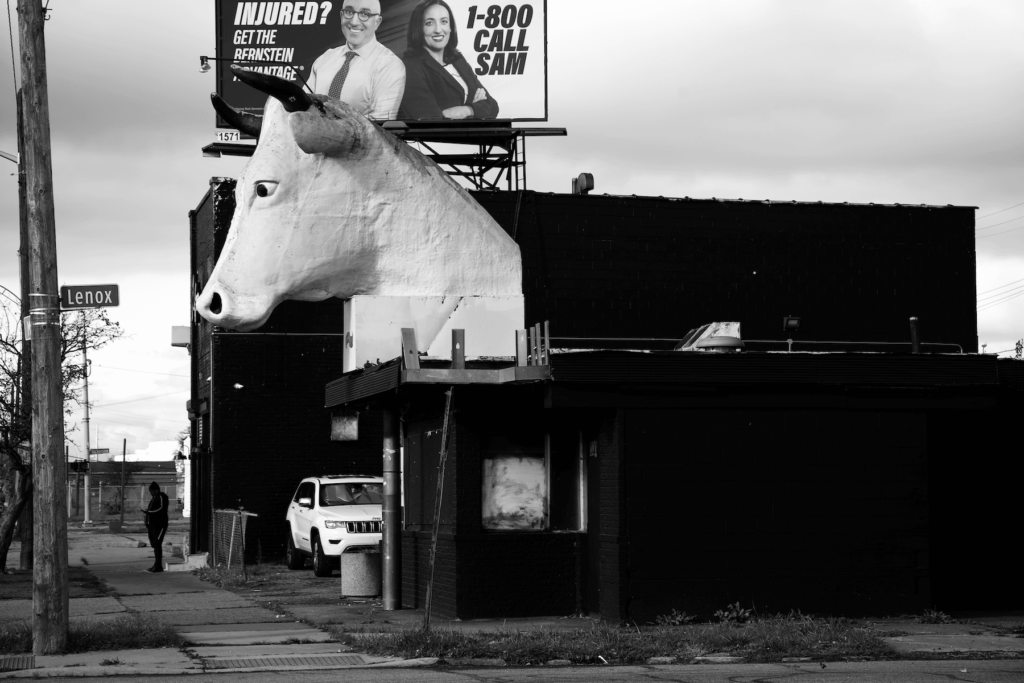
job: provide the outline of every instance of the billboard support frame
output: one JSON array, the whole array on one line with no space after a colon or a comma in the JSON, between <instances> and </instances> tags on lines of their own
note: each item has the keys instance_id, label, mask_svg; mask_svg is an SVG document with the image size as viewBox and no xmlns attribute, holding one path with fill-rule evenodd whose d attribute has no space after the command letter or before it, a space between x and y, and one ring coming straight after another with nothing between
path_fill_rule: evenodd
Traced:
<instances>
[{"instance_id":1,"label":"billboard support frame","mask_svg":"<svg viewBox=\"0 0 1024 683\"><path fill-rule=\"evenodd\" d=\"M485 122L480 126L440 126L433 124L410 126L402 122L386 122L385 129L406 143L419 143L422 152L452 177L465 179L477 190L501 190L503 183L509 191L526 190L526 137L567 136L566 128L513 128L509 122ZM212 143L202 148L204 156L252 156L256 148L254 144L236 143ZM474 153L456 154L438 153L430 144L455 144L476 146L478 151Z\"/></svg>"}]
</instances>

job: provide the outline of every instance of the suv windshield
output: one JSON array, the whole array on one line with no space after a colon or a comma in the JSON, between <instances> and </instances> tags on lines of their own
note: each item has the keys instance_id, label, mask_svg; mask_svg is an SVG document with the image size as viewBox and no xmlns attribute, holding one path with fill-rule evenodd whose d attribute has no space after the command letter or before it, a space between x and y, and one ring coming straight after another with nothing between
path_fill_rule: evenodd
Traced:
<instances>
[{"instance_id":1,"label":"suv windshield","mask_svg":"<svg viewBox=\"0 0 1024 683\"><path fill-rule=\"evenodd\" d=\"M382 483L334 483L320 485L320 505L324 507L344 505L382 505L383 499Z\"/></svg>"}]
</instances>

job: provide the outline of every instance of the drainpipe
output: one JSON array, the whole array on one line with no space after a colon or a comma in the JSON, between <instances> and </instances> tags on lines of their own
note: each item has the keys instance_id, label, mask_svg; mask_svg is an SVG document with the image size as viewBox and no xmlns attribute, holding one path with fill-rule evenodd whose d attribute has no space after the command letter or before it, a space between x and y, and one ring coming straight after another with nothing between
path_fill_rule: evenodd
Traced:
<instances>
[{"instance_id":1,"label":"drainpipe","mask_svg":"<svg viewBox=\"0 0 1024 683\"><path fill-rule=\"evenodd\" d=\"M382 512L382 593L384 610L401 610L401 493L399 438L398 434L399 420L396 411L392 408L385 408L383 412L383 470L384 488Z\"/></svg>"},{"instance_id":2,"label":"drainpipe","mask_svg":"<svg viewBox=\"0 0 1024 683\"><path fill-rule=\"evenodd\" d=\"M910 325L912 352L914 354L919 354L921 351L918 328L918 317L910 317L909 321Z\"/></svg>"}]
</instances>

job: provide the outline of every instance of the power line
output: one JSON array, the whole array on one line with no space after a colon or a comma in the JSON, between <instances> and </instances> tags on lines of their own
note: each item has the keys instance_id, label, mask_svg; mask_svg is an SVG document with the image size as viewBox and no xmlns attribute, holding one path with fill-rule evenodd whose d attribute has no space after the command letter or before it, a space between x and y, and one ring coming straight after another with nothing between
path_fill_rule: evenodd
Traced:
<instances>
[{"instance_id":1,"label":"power line","mask_svg":"<svg viewBox=\"0 0 1024 683\"><path fill-rule=\"evenodd\" d=\"M988 217L1001 213L1020 206L1024 206L1024 202L1015 205L986 215L978 218L977 220L981 220Z\"/></svg>"},{"instance_id":2,"label":"power line","mask_svg":"<svg viewBox=\"0 0 1024 683\"><path fill-rule=\"evenodd\" d=\"M113 366L95 364L95 367L107 369L112 369L139 373L186 378L190 378L190 376L170 373L164 373L117 367Z\"/></svg>"},{"instance_id":3,"label":"power line","mask_svg":"<svg viewBox=\"0 0 1024 683\"><path fill-rule=\"evenodd\" d=\"M149 400L174 395L190 391L190 388L162 394L139 398L125 401L103 404L96 404L96 407L106 407Z\"/></svg>"},{"instance_id":4,"label":"power line","mask_svg":"<svg viewBox=\"0 0 1024 683\"><path fill-rule=\"evenodd\" d=\"M982 302L986 299L991 299L1001 297L1016 291L1019 290L1024 289L1024 285L1021 285L1005 291L978 298L978 302Z\"/></svg>"},{"instance_id":5,"label":"power line","mask_svg":"<svg viewBox=\"0 0 1024 683\"><path fill-rule=\"evenodd\" d=\"M15 66L16 62L13 37L13 23L11 19L10 0L7 0L7 13L12 61L12 84L15 91L15 100L17 103L17 85L18 81Z\"/></svg>"},{"instance_id":6,"label":"power line","mask_svg":"<svg viewBox=\"0 0 1024 683\"><path fill-rule=\"evenodd\" d=\"M1019 230L1024 229L1024 225L1019 227L1015 228L998 233L991 234L987 235L978 235L977 238L978 239L1001 235L1005 234Z\"/></svg>"},{"instance_id":7,"label":"power line","mask_svg":"<svg viewBox=\"0 0 1024 683\"><path fill-rule=\"evenodd\" d=\"M1000 304L1007 302L1020 296L1024 295L1024 290L1016 293L999 300L989 302L978 307L979 312L992 308Z\"/></svg>"},{"instance_id":8,"label":"power line","mask_svg":"<svg viewBox=\"0 0 1024 683\"><path fill-rule=\"evenodd\" d=\"M120 416L155 421L160 421L180 423L188 421L185 418L179 419L155 418L140 414L113 410L101 407L100 412L105 414L108 413Z\"/></svg>"},{"instance_id":9,"label":"power line","mask_svg":"<svg viewBox=\"0 0 1024 683\"><path fill-rule=\"evenodd\" d=\"M1005 221L981 228L976 228L976 232L978 232L996 227L1019 220L1024 217L1023 215Z\"/></svg>"},{"instance_id":10,"label":"power line","mask_svg":"<svg viewBox=\"0 0 1024 683\"><path fill-rule=\"evenodd\" d=\"M169 432L165 431L146 427L116 420L104 419L103 422L111 422L128 426L138 429L148 431L155 434L166 435L172 434ZM134 438L139 438L137 437L131 437Z\"/></svg>"},{"instance_id":11,"label":"power line","mask_svg":"<svg viewBox=\"0 0 1024 683\"><path fill-rule=\"evenodd\" d=\"M1024 291L1020 291L1003 298L981 304L977 306L979 312L986 309L1002 303L1004 303L1024 294Z\"/></svg>"},{"instance_id":12,"label":"power line","mask_svg":"<svg viewBox=\"0 0 1024 683\"><path fill-rule=\"evenodd\" d=\"M1024 278L1019 280L1015 281L1001 285L992 289L982 292L978 293L978 296L1001 289L1010 285L1015 284L1020 282L1024 282Z\"/></svg>"}]
</instances>

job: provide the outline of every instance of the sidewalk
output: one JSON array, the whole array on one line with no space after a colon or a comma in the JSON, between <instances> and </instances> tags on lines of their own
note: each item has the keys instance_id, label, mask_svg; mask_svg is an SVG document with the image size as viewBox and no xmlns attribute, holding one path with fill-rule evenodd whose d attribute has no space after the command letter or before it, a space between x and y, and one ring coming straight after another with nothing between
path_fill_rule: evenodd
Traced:
<instances>
[{"instance_id":1,"label":"sidewalk","mask_svg":"<svg viewBox=\"0 0 1024 683\"><path fill-rule=\"evenodd\" d=\"M377 600L341 600L337 579L316 579L307 575L301 591L290 589L277 595L254 588L250 598L207 584L186 571L147 574L153 555L145 534L133 526L126 533L114 534L104 529L69 528L69 564L80 567L85 560L88 571L106 583L114 593L70 598L71 621L112 619L131 611L145 613L173 626L189 643L183 650L169 649L127 650L40 657L0 655L0 678L76 677L329 669L353 667L416 666L436 663L434 659L405 660L365 655L333 640L331 634L305 623L343 625L347 631L378 632L420 627L424 615L418 610L381 611ZM1024 614L1010 614L993 617L972 616L969 624L919 624L912 618L872 620L874 629L895 634L887 639L901 653L920 653L923 658L960 652L981 653L992 656L1024 653L1024 639L1006 634L1007 627L1024 622ZM583 618L436 621L434 626L466 631L591 628L592 620ZM31 600L3 600L0 623L31 619ZM168 541L180 543L180 534L172 527ZM165 547L164 560L181 563ZM256 603L281 604L282 612ZM16 563L16 547L9 554ZM79 589L71 595L89 595Z\"/></svg>"},{"instance_id":2,"label":"sidewalk","mask_svg":"<svg viewBox=\"0 0 1024 683\"><path fill-rule=\"evenodd\" d=\"M351 648L332 641L330 634L297 621L289 615L267 610L250 600L202 581L188 572L147 573L145 569L153 564L153 550L140 544L147 542L145 533L112 533L93 530L69 529L69 564L81 565L84 558L90 572L108 584L114 595L70 599L71 621L112 619L131 611L143 612L173 626L191 644L182 651L168 648L143 650L110 651L40 657L0 657L0 669L21 666L25 669L0 672L0 678L76 677L202 673L212 671L248 671L339 668L357 666L398 664L400 660L348 652ZM5 600L0 623L31 619L31 600ZM165 549L165 560L182 562ZM10 554L16 559L15 547Z\"/></svg>"}]
</instances>

